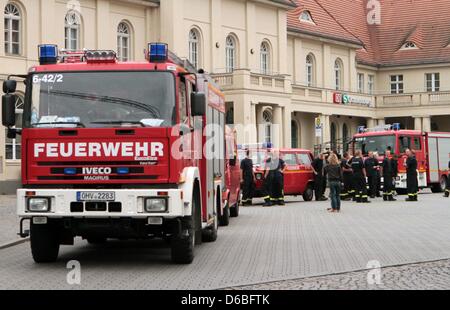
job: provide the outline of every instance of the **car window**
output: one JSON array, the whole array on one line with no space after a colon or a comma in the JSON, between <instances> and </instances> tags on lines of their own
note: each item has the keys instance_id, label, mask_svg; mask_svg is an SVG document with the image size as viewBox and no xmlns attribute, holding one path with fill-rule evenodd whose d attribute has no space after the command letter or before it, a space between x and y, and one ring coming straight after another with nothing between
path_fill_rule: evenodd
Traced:
<instances>
[{"instance_id":1,"label":"car window","mask_svg":"<svg viewBox=\"0 0 450 310\"><path fill-rule=\"evenodd\" d=\"M309 155L310 154L304 153L299 153L297 155L300 165L309 166L311 166L311 159Z\"/></svg>"},{"instance_id":2,"label":"car window","mask_svg":"<svg viewBox=\"0 0 450 310\"><path fill-rule=\"evenodd\" d=\"M285 153L287 154L283 154L283 159L287 165L298 165L296 155L292 153Z\"/></svg>"}]
</instances>

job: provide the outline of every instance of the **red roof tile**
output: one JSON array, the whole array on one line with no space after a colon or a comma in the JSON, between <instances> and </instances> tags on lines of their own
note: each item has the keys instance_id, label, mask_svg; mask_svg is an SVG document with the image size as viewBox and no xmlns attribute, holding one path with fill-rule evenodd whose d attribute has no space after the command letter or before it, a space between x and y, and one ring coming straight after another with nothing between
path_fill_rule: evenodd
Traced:
<instances>
[{"instance_id":1,"label":"red roof tile","mask_svg":"<svg viewBox=\"0 0 450 310\"><path fill-rule=\"evenodd\" d=\"M357 61L360 63L379 66L392 66L450 62L450 15L450 0L381 0L381 25L368 25L367 20L367 0L297 0L299 7L289 13L288 27L312 31L318 35L334 35L336 39L348 38L348 36L354 37L363 42L364 48L357 51ZM319 16L318 27L307 27L295 19L295 15L303 6L310 7L312 17ZM413 41L419 49L406 50L401 48L406 41ZM328 22L322 21L322 18L329 18ZM344 33L348 33L347 37Z\"/></svg>"}]
</instances>

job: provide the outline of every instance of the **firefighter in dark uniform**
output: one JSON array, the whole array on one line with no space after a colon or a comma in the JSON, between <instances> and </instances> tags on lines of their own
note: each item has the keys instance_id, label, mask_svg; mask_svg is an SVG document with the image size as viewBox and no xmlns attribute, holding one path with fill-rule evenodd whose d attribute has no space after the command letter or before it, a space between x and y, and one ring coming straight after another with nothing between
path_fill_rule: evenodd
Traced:
<instances>
[{"instance_id":1,"label":"firefighter in dark uniform","mask_svg":"<svg viewBox=\"0 0 450 310\"><path fill-rule=\"evenodd\" d=\"M323 174L324 158L324 154L320 153L318 157L315 158L312 164L312 166L314 174L314 185L315 197L316 201L324 201L328 199L324 196L324 178Z\"/></svg>"},{"instance_id":2,"label":"firefighter in dark uniform","mask_svg":"<svg viewBox=\"0 0 450 310\"><path fill-rule=\"evenodd\" d=\"M275 151L272 158L270 162L270 170L269 174L271 174L271 201L272 205L281 205L279 206L285 205L284 198L284 170L286 166L284 160L279 157L279 152Z\"/></svg>"},{"instance_id":3,"label":"firefighter in dark uniform","mask_svg":"<svg viewBox=\"0 0 450 310\"><path fill-rule=\"evenodd\" d=\"M341 199L344 200L351 200L353 196L354 192L352 188L352 176L353 172L350 165L349 164L350 156L348 152L345 152L342 159L341 160L341 166L344 186L341 195Z\"/></svg>"},{"instance_id":4,"label":"firefighter in dark uniform","mask_svg":"<svg viewBox=\"0 0 450 310\"><path fill-rule=\"evenodd\" d=\"M447 175L446 184L446 188L445 192L444 197L448 198L450 195L450 174ZM448 164L449 172L450 170L450 160Z\"/></svg>"},{"instance_id":5,"label":"firefighter in dark uniform","mask_svg":"<svg viewBox=\"0 0 450 310\"><path fill-rule=\"evenodd\" d=\"M418 176L417 172L418 164L413 151L407 148L406 152L407 156L408 156L405 162L406 169L407 173L407 188L408 198L406 198L406 201L418 201Z\"/></svg>"},{"instance_id":6,"label":"firefighter in dark uniform","mask_svg":"<svg viewBox=\"0 0 450 310\"><path fill-rule=\"evenodd\" d=\"M386 201L396 201L396 200L393 195L394 195L394 186L393 184L395 176L395 171L394 162L391 158L391 154L390 150L386 150L385 155L382 166L382 173L384 181L383 190L383 200Z\"/></svg>"},{"instance_id":7,"label":"firefighter in dark uniform","mask_svg":"<svg viewBox=\"0 0 450 310\"><path fill-rule=\"evenodd\" d=\"M252 205L252 193L254 185L254 181L253 164L252 159L249 158L250 152L247 148L246 153L246 158L241 161L240 168L241 172L240 176L242 187L242 191L243 195L242 200L242 206Z\"/></svg>"},{"instance_id":8,"label":"firefighter in dark uniform","mask_svg":"<svg viewBox=\"0 0 450 310\"><path fill-rule=\"evenodd\" d=\"M370 197L374 198L376 197L376 193L378 190L378 174L377 170L378 166L378 163L374 156L374 152L369 152L368 156L370 156L365 160L364 165L365 169L366 169L368 180Z\"/></svg>"},{"instance_id":9,"label":"firefighter in dark uniform","mask_svg":"<svg viewBox=\"0 0 450 310\"><path fill-rule=\"evenodd\" d=\"M364 166L364 162L361 156L361 151L357 150L354 157L350 160L350 164L352 168L355 187L356 193L355 191L356 202L361 203L371 203L368 199L366 181L366 171Z\"/></svg>"},{"instance_id":10,"label":"firefighter in dark uniform","mask_svg":"<svg viewBox=\"0 0 450 310\"><path fill-rule=\"evenodd\" d=\"M263 206L268 207L272 206L271 196L272 186L272 174L270 173L271 157L270 155L269 157L265 159L264 168L264 176L263 191L262 195L265 202Z\"/></svg>"}]
</instances>

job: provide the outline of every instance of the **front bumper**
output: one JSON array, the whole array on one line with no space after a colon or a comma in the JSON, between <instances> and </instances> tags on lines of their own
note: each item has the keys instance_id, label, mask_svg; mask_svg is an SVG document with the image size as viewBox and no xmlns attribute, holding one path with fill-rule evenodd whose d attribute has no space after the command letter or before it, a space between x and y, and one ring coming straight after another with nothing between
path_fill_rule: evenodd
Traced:
<instances>
[{"instance_id":1,"label":"front bumper","mask_svg":"<svg viewBox=\"0 0 450 310\"><path fill-rule=\"evenodd\" d=\"M396 184L395 185L397 189L407 189L407 174L405 173L399 173L397 177L395 182ZM418 173L418 187L421 188L425 188L429 185L427 185L427 179L426 174L425 172L422 172Z\"/></svg>"},{"instance_id":2,"label":"front bumper","mask_svg":"<svg viewBox=\"0 0 450 310\"><path fill-rule=\"evenodd\" d=\"M75 190L69 189L19 189L17 192L17 212L19 217L26 218L40 217L55 218L65 218L69 217L76 218L126 218L145 219L151 217L156 217L169 219L188 216L189 204L184 202L182 191L178 189L162 189L154 190L150 189L136 190L129 189L123 190L112 189L98 190L104 192L115 192L115 198L114 203L120 206L119 213L116 209L113 213L108 209L109 202L106 202L106 210L99 210L88 211L85 202L77 202L77 192L94 192L97 190L87 189L79 189ZM144 210L144 199L151 197L158 197L158 193L162 191L167 192L167 211L160 213L149 213ZM27 208L27 193L31 192L37 197L48 197L50 200L50 210L47 212L29 212ZM82 209L74 213L71 205L74 203L82 204Z\"/></svg>"}]
</instances>

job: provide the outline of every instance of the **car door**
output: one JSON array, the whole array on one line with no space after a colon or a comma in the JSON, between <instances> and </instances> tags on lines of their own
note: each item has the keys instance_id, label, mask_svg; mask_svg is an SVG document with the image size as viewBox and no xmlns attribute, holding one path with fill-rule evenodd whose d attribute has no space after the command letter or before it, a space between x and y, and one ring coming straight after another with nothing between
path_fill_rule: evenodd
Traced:
<instances>
[{"instance_id":1,"label":"car door","mask_svg":"<svg viewBox=\"0 0 450 310\"><path fill-rule=\"evenodd\" d=\"M286 195L293 195L298 194L297 173L299 169L298 161L295 152L282 152L281 157L285 162L286 166L284 176L284 191Z\"/></svg>"}]
</instances>

